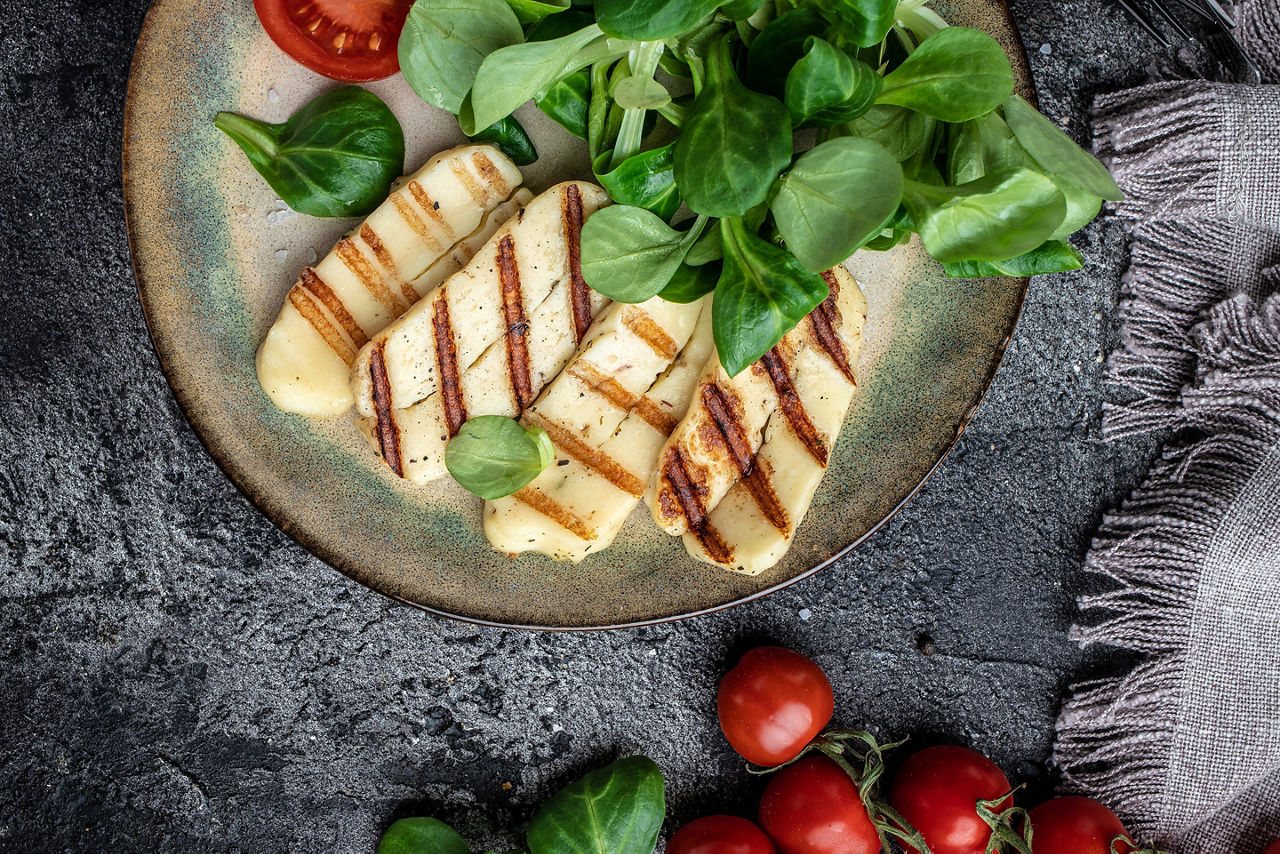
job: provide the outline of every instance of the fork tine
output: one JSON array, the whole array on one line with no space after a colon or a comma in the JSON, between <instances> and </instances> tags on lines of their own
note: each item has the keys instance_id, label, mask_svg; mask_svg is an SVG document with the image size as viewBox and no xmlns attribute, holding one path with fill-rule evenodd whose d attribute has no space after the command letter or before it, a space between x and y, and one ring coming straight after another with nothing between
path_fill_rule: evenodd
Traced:
<instances>
[{"instance_id":1,"label":"fork tine","mask_svg":"<svg viewBox=\"0 0 1280 854\"><path fill-rule=\"evenodd\" d=\"M1203 0L1204 4L1211 10L1214 15L1222 24L1225 28L1233 28L1237 26L1236 22L1224 9L1217 0Z\"/></svg>"},{"instance_id":2,"label":"fork tine","mask_svg":"<svg viewBox=\"0 0 1280 854\"><path fill-rule=\"evenodd\" d=\"M1166 21L1178 34L1185 41L1191 41L1193 37L1192 33L1184 26L1160 0L1156 0L1154 4L1156 11L1162 19Z\"/></svg>"},{"instance_id":3,"label":"fork tine","mask_svg":"<svg viewBox=\"0 0 1280 854\"><path fill-rule=\"evenodd\" d=\"M1220 20L1213 12L1201 3L1196 0L1172 0L1184 9L1194 14L1201 19L1210 23L1216 23Z\"/></svg>"},{"instance_id":4,"label":"fork tine","mask_svg":"<svg viewBox=\"0 0 1280 854\"><path fill-rule=\"evenodd\" d=\"M1140 9L1127 0L1115 0L1119 5L1144 29L1165 48L1172 47L1171 43L1168 39Z\"/></svg>"}]
</instances>

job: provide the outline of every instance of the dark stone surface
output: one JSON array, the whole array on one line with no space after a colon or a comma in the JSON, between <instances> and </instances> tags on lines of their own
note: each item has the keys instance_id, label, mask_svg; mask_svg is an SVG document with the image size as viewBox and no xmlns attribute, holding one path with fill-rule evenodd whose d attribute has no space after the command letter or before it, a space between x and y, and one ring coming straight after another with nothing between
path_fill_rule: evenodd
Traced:
<instances>
[{"instance_id":1,"label":"dark stone surface","mask_svg":"<svg viewBox=\"0 0 1280 854\"><path fill-rule=\"evenodd\" d=\"M356 586L305 553L259 514L216 469L181 416L150 351L131 273L121 208L120 137L128 64L147 0L46 0L9 5L0 39L0 218L10 246L0 277L0 385L5 406L0 412L0 849L139 851L193 849L369 851L393 816L429 811L455 822L478 846L514 843L531 809L559 783L622 752L645 751L666 771L673 825L708 810L747 810L758 787L723 744L714 719L714 685L736 651L765 638L806 650L826 668L837 690L839 722L876 727L883 735L960 741L990 753L1015 778L1045 792L1053 722L1064 685L1087 665L1067 635L1089 532L1143 471L1150 448L1100 441L1101 354L1111 346L1123 239L1115 222L1099 222L1082 234L1087 270L1034 280L1026 312L986 405L939 474L891 525L843 563L766 601L683 624L579 636L485 630L424 616ZM1014 0L1046 112L1083 138L1092 94L1139 81L1152 58L1146 41L1108 0Z\"/></svg>"}]
</instances>

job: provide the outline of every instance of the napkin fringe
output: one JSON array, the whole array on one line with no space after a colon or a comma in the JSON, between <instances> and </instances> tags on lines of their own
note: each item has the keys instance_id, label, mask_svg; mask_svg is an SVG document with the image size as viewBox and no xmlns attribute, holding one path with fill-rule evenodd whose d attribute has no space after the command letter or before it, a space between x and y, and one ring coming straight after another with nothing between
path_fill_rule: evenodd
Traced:
<instances>
[{"instance_id":1,"label":"napkin fringe","mask_svg":"<svg viewBox=\"0 0 1280 854\"><path fill-rule=\"evenodd\" d=\"M1186 340L1198 361L1196 384L1184 390L1176 426L1194 429L1198 438L1166 451L1145 482L1117 512L1106 517L1086 560L1086 571L1113 580L1114 590L1079 597L1083 623L1072 634L1081 645L1106 644L1143 656L1144 660L1126 675L1079 683L1064 705L1058 723L1057 759L1066 789L1110 794L1113 808L1137 830L1153 830L1159 807L1172 754L1201 564L1221 520L1280 440L1280 295L1272 297L1259 309L1243 294L1219 304Z\"/></svg>"},{"instance_id":2,"label":"napkin fringe","mask_svg":"<svg viewBox=\"0 0 1280 854\"><path fill-rule=\"evenodd\" d=\"M1201 82L1167 81L1098 96L1093 109L1095 152L1125 191L1125 199L1113 205L1116 214L1134 224L1155 218L1170 219L1189 209L1204 211L1215 205L1221 157L1221 119L1223 108L1221 88Z\"/></svg>"},{"instance_id":3,"label":"napkin fringe","mask_svg":"<svg viewBox=\"0 0 1280 854\"><path fill-rule=\"evenodd\" d=\"M1112 353L1107 362L1106 380L1127 390L1130 398L1123 402L1107 402L1103 408L1103 432L1108 439L1176 427L1180 419L1179 406L1181 391L1194 374L1196 350L1187 332L1201 317L1205 309L1224 296L1218 283L1229 279L1234 239L1230 224L1208 219L1194 225L1172 221L1150 221L1133 229L1130 267L1122 279L1120 347Z\"/></svg>"}]
</instances>

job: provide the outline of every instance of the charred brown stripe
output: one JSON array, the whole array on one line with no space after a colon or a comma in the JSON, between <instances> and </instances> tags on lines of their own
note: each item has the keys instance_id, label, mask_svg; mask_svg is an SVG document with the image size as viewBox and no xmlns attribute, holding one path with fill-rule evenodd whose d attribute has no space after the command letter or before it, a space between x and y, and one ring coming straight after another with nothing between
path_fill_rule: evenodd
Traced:
<instances>
[{"instance_id":1,"label":"charred brown stripe","mask_svg":"<svg viewBox=\"0 0 1280 854\"><path fill-rule=\"evenodd\" d=\"M581 266L581 233L584 217L580 190L576 184L569 184L564 195L564 204L563 217L565 225L565 237L568 249L571 284L571 299L576 340L581 342L592 322L590 290L583 276Z\"/></svg>"},{"instance_id":2,"label":"charred brown stripe","mask_svg":"<svg viewBox=\"0 0 1280 854\"><path fill-rule=\"evenodd\" d=\"M306 290L296 286L288 293L288 300L310 324L336 354L349 366L355 363L356 351L338 329L331 323Z\"/></svg>"},{"instance_id":3,"label":"charred brown stripe","mask_svg":"<svg viewBox=\"0 0 1280 854\"><path fill-rule=\"evenodd\" d=\"M583 520L543 493L527 485L512 497L546 517L583 540L588 541L596 539L597 535Z\"/></svg>"},{"instance_id":4,"label":"charred brown stripe","mask_svg":"<svg viewBox=\"0 0 1280 854\"><path fill-rule=\"evenodd\" d=\"M399 215L409 226L428 246L433 252L439 252L443 249L436 238L431 232L428 226L418 214L413 205L403 197L401 193L397 192L392 194L390 198Z\"/></svg>"},{"instance_id":5,"label":"charred brown stripe","mask_svg":"<svg viewBox=\"0 0 1280 854\"><path fill-rule=\"evenodd\" d=\"M640 397L627 390L613 378L603 373L583 359L575 359L567 370L569 374L581 381L604 398L616 408L628 413L640 401Z\"/></svg>"},{"instance_id":6,"label":"charred brown stripe","mask_svg":"<svg viewBox=\"0 0 1280 854\"><path fill-rule=\"evenodd\" d=\"M747 436L737 413L736 400L732 395L713 383L707 383L702 388L701 396L702 404L709 414L733 461L742 476L748 474L752 466L754 455Z\"/></svg>"},{"instance_id":7,"label":"charred brown stripe","mask_svg":"<svg viewBox=\"0 0 1280 854\"><path fill-rule=\"evenodd\" d=\"M439 204L431 199L423 187L416 181L411 181L406 187L418 206L435 224L446 236L451 242L456 236L453 230L439 209ZM433 239L434 249L440 252L440 244ZM456 174L458 172L460 164L454 162L453 167ZM466 172L464 166L461 171Z\"/></svg>"},{"instance_id":8,"label":"charred brown stripe","mask_svg":"<svg viewBox=\"0 0 1280 854\"><path fill-rule=\"evenodd\" d=\"M645 483L639 478L602 451L587 444L574 431L548 419L530 413L526 417L531 423L544 428L558 451L586 466L622 491L638 498L645 492Z\"/></svg>"},{"instance_id":9,"label":"charred brown stripe","mask_svg":"<svg viewBox=\"0 0 1280 854\"><path fill-rule=\"evenodd\" d=\"M599 371L595 367L584 360L577 360L566 370L573 376L580 380L618 409L630 414L634 413L655 429L668 436L673 432L678 422L648 397L634 394L627 390L615 380Z\"/></svg>"},{"instance_id":10,"label":"charred brown stripe","mask_svg":"<svg viewBox=\"0 0 1280 854\"><path fill-rule=\"evenodd\" d=\"M342 301L311 267L304 267L299 275L299 284L306 290L330 312L357 348L364 346L368 341L367 335L347 309Z\"/></svg>"},{"instance_id":11,"label":"charred brown stripe","mask_svg":"<svg viewBox=\"0 0 1280 854\"><path fill-rule=\"evenodd\" d=\"M830 271L824 271L822 276L829 286L830 294L809 316L815 337L822 348L849 382L856 385L854 374L848 359L848 355L835 329L841 322L837 305L840 286L836 276Z\"/></svg>"},{"instance_id":12,"label":"charred brown stripe","mask_svg":"<svg viewBox=\"0 0 1280 854\"><path fill-rule=\"evenodd\" d=\"M361 225L359 232L360 238L369 246L388 279L400 279L395 262L390 253L372 228L366 224ZM417 301L418 295L409 282L401 280L401 290L406 302L410 305Z\"/></svg>"},{"instance_id":13,"label":"charred brown stripe","mask_svg":"<svg viewBox=\"0 0 1280 854\"><path fill-rule=\"evenodd\" d=\"M709 522L699 527L691 530L692 535L697 539L704 553L712 560L721 565L730 566L734 563L734 554L731 547L725 542L719 533Z\"/></svg>"},{"instance_id":14,"label":"charred brown stripe","mask_svg":"<svg viewBox=\"0 0 1280 854\"><path fill-rule=\"evenodd\" d=\"M658 355L668 360L673 360L678 353L679 348L675 341L646 313L641 309L629 306L624 312L623 323L631 332L641 339Z\"/></svg>"},{"instance_id":15,"label":"charred brown stripe","mask_svg":"<svg viewBox=\"0 0 1280 854\"><path fill-rule=\"evenodd\" d=\"M678 425L678 421L650 398L646 396L640 398L633 410L640 417L653 428L664 435L669 436L673 433Z\"/></svg>"},{"instance_id":16,"label":"charred brown stripe","mask_svg":"<svg viewBox=\"0 0 1280 854\"><path fill-rule=\"evenodd\" d=\"M527 339L528 323L524 307L518 267L512 237L508 234L499 241L496 258L498 269L506 332L506 346L510 379L518 409L523 410L533 399Z\"/></svg>"},{"instance_id":17,"label":"charred brown stripe","mask_svg":"<svg viewBox=\"0 0 1280 854\"><path fill-rule=\"evenodd\" d=\"M397 314L404 307L403 301L393 294L379 274L353 241L347 238L342 238L334 249L343 263L358 279L373 298Z\"/></svg>"},{"instance_id":18,"label":"charred brown stripe","mask_svg":"<svg viewBox=\"0 0 1280 854\"><path fill-rule=\"evenodd\" d=\"M704 489L696 485L690 475L684 455L677 447L671 447L665 453L660 472L661 479L666 481L669 488L661 489L658 498L659 505L663 518L673 521L682 517L686 520L690 529L697 530L706 525L707 513L703 499Z\"/></svg>"},{"instance_id":19,"label":"charred brown stripe","mask_svg":"<svg viewBox=\"0 0 1280 854\"><path fill-rule=\"evenodd\" d=\"M511 189L503 177L500 171L486 154L482 151L476 151L472 156L472 162L481 176L489 185L490 189L485 202L490 198L502 199L510 195Z\"/></svg>"},{"instance_id":20,"label":"charred brown stripe","mask_svg":"<svg viewBox=\"0 0 1280 854\"><path fill-rule=\"evenodd\" d=\"M464 186L472 200L477 204L483 206L487 200L487 193L464 163L454 158L451 162L451 168L455 176Z\"/></svg>"},{"instance_id":21,"label":"charred brown stripe","mask_svg":"<svg viewBox=\"0 0 1280 854\"><path fill-rule=\"evenodd\" d=\"M433 307L432 323L437 362L439 369L439 384L443 410L449 435L455 435L468 418L461 386L461 375L454 334L452 328L449 308L446 295L436 297Z\"/></svg>"},{"instance_id":22,"label":"charred brown stripe","mask_svg":"<svg viewBox=\"0 0 1280 854\"><path fill-rule=\"evenodd\" d=\"M403 462L401 452L399 428L394 418L392 406L392 395L387 370L383 345L380 343L372 348L369 361L376 422L376 434L381 455L395 474L400 477L404 477Z\"/></svg>"},{"instance_id":23,"label":"charred brown stripe","mask_svg":"<svg viewBox=\"0 0 1280 854\"><path fill-rule=\"evenodd\" d=\"M786 510L782 505L771 483L772 471L767 464L758 460L757 465L750 474L742 479L741 483L751 496L767 521L779 531L785 534L790 530L790 518Z\"/></svg>"},{"instance_id":24,"label":"charred brown stripe","mask_svg":"<svg viewBox=\"0 0 1280 854\"><path fill-rule=\"evenodd\" d=\"M791 379L788 365L776 347L764 355L761 360L778 395L780 409L786 418L793 432L800 440L814 459L825 468L828 456L827 449L808 415Z\"/></svg>"}]
</instances>

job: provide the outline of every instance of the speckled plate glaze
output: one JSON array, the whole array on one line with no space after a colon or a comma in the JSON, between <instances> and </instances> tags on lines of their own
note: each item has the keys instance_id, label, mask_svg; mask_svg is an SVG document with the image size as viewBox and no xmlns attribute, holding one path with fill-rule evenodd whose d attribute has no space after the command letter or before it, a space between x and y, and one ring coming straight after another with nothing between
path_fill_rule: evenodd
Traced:
<instances>
[{"instance_id":1,"label":"speckled plate glaze","mask_svg":"<svg viewBox=\"0 0 1280 854\"><path fill-rule=\"evenodd\" d=\"M575 629L636 625L699 614L762 596L824 567L872 534L922 485L958 438L989 385L1020 311L1027 281L1010 279L949 281L914 244L887 254L862 252L848 264L863 285L870 306L865 345L858 367L860 387L828 473L791 551L781 564L758 578L748 578L690 560L678 539L661 535L641 507L611 549L574 566L531 555L510 559L489 549L480 528L480 502L450 482L422 489L398 480L376 459L348 417L323 422L278 412L258 388L254 354L299 269L324 254L352 222L299 217L284 207L232 143L212 127L214 114L225 109L279 122L331 83L290 62L261 31L249 0L155 0L138 41L130 85L124 139L126 215L142 302L155 348L179 402L213 457L260 509L316 555L373 590L434 612L473 621L511 626ZM411 171L434 152L463 141L452 118L421 103L400 77L369 86L387 101L405 126ZM528 105L520 113L543 157L523 173L534 192L571 177L590 178L584 147ZM1023 94L1031 94L1025 55L1002 0L954 0L938 9L954 23L984 28L1010 52Z\"/></svg>"}]
</instances>

